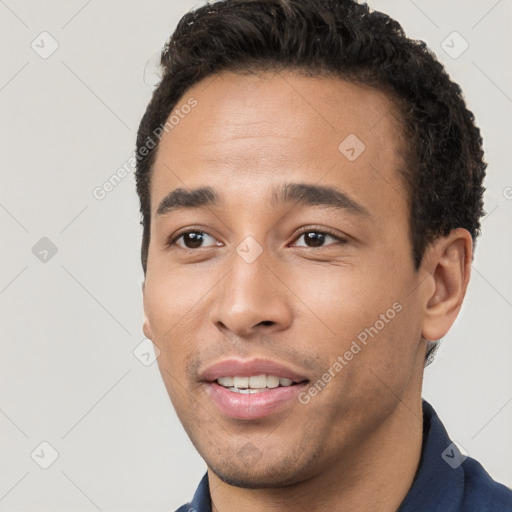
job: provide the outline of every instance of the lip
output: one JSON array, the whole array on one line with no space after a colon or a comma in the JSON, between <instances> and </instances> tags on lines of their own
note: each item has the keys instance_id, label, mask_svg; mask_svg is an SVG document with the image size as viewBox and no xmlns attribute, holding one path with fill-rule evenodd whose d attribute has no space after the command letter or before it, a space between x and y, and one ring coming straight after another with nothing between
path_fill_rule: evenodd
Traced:
<instances>
[{"instance_id":1,"label":"lip","mask_svg":"<svg viewBox=\"0 0 512 512\"><path fill-rule=\"evenodd\" d=\"M200 378L205 381L204 385L207 394L220 412L230 418L244 420L254 420L267 417L280 411L298 402L298 396L306 387L309 380L306 376L281 364L270 360L256 359L246 361L234 359L230 359L213 364L200 374ZM244 394L231 391L215 382L219 377L230 376L251 376L263 374L273 375L290 379L297 384L289 386L281 386L252 394Z\"/></svg>"},{"instance_id":2,"label":"lip","mask_svg":"<svg viewBox=\"0 0 512 512\"><path fill-rule=\"evenodd\" d=\"M254 359L245 361L237 359L227 359L214 364L208 367L199 375L200 379L211 383L220 377L229 376L234 376L249 377L264 374L287 378L298 383L309 379L306 376L282 364L270 360L260 359Z\"/></svg>"},{"instance_id":3,"label":"lip","mask_svg":"<svg viewBox=\"0 0 512 512\"><path fill-rule=\"evenodd\" d=\"M279 387L253 394L244 394L231 391L215 382L206 384L206 391L222 414L234 419L245 420L254 420L264 418L281 411L294 403L298 403L298 394L305 390L307 383L298 384L286 387Z\"/></svg>"}]
</instances>

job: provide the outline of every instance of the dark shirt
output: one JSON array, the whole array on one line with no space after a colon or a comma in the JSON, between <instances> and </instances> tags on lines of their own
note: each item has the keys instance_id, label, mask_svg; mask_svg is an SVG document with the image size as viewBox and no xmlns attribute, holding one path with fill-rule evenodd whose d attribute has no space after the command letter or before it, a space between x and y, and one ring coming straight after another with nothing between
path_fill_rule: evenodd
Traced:
<instances>
[{"instance_id":1,"label":"dark shirt","mask_svg":"<svg viewBox=\"0 0 512 512\"><path fill-rule=\"evenodd\" d=\"M480 463L470 457L465 456L450 439L442 423L431 405L423 399L423 433L422 452L419 465L412 485L397 512L512 512L512 490L493 480ZM204 474L191 503L182 506L175 512L211 512L211 505L207 474Z\"/></svg>"}]
</instances>

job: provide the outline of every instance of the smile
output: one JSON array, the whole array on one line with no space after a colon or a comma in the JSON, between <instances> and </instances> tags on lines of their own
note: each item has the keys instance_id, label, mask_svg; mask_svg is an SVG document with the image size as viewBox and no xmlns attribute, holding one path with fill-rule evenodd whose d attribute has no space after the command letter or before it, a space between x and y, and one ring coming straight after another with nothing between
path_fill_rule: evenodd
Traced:
<instances>
[{"instance_id":1,"label":"smile","mask_svg":"<svg viewBox=\"0 0 512 512\"><path fill-rule=\"evenodd\" d=\"M200 378L203 382L207 393L217 413L232 419L254 420L268 417L299 403L298 398L299 393L304 390L309 380L306 375L286 365L269 360L257 359L248 360L232 359L226 359L210 366L200 373Z\"/></svg>"},{"instance_id":2,"label":"smile","mask_svg":"<svg viewBox=\"0 0 512 512\"><path fill-rule=\"evenodd\" d=\"M260 374L262 375L246 376L230 376L220 377L216 380L217 384L235 393L252 394L264 392L270 389L274 389L280 387L288 387L297 383L285 377L281 377L274 375L270 375Z\"/></svg>"}]
</instances>

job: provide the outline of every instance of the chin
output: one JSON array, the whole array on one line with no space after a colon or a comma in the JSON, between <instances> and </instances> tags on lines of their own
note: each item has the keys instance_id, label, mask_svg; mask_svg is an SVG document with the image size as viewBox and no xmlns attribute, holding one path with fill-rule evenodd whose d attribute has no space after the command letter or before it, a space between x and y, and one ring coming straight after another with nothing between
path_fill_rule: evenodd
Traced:
<instances>
[{"instance_id":1,"label":"chin","mask_svg":"<svg viewBox=\"0 0 512 512\"><path fill-rule=\"evenodd\" d=\"M259 473L248 471L244 468L243 472L234 473L223 468L219 470L211 468L218 478L228 485L248 489L264 489L281 488L296 483L300 481L281 473L278 478L275 474L266 471Z\"/></svg>"},{"instance_id":2,"label":"chin","mask_svg":"<svg viewBox=\"0 0 512 512\"><path fill-rule=\"evenodd\" d=\"M242 488L253 489L259 488L262 489L280 488L296 484L304 480L309 476L305 475L308 464L302 464L299 468L296 457L287 457L280 460L262 457L256 462L242 456L233 460L225 460L217 464L213 464L208 460L208 467L225 483L229 485Z\"/></svg>"}]
</instances>

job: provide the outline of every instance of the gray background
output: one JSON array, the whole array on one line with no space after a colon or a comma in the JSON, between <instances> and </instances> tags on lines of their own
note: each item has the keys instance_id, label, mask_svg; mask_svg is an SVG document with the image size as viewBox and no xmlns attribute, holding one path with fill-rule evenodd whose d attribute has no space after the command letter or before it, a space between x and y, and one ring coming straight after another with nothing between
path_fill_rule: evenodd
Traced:
<instances>
[{"instance_id":1,"label":"gray background","mask_svg":"<svg viewBox=\"0 0 512 512\"><path fill-rule=\"evenodd\" d=\"M0 254L0 380L0 511L170 511L190 499L205 467L176 419L155 362L150 365L143 342L142 319L139 213L132 172L100 201L92 195L132 154L137 127L153 88L143 80L146 63L170 35L180 16L198 2L192 1L59 1L0 0L0 117L1 121ZM512 294L511 259L512 177L510 172L512 111L511 0L451 1L373 0L369 4L399 19L409 36L425 40L447 66L452 77L460 83L483 131L488 169L485 217L466 303L432 366L426 370L424 396L435 406L451 436L498 480L512 486L512 425L511 322ZM47 470L40 468L54 460L46 440L60 455ZM51 56L46 55L56 40L59 46ZM147 67L146 81L151 83L152 69ZM460 56L466 40L470 47Z\"/></svg>"}]
</instances>

